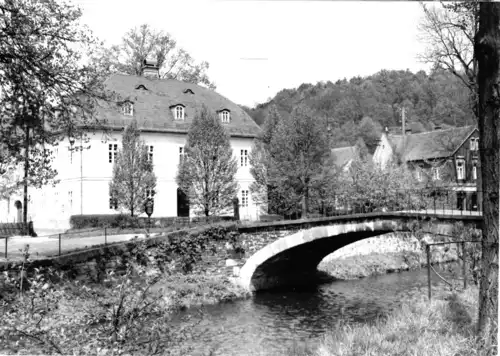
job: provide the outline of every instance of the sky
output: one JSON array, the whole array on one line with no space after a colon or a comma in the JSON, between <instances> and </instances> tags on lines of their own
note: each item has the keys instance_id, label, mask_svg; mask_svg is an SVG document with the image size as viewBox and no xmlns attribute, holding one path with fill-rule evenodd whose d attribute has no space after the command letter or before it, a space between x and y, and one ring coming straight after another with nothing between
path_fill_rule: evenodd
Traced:
<instances>
[{"instance_id":1,"label":"sky","mask_svg":"<svg viewBox=\"0 0 500 356\"><path fill-rule=\"evenodd\" d=\"M304 83L309 83L370 75L383 69L396 70L428 70L429 66L418 61L417 55L424 50L425 45L418 40L418 24L423 14L419 2L364 1L293 1L195 0L71 0L83 9L82 21L107 45L118 44L124 33L145 23L171 34L179 46L185 49L198 61L209 61L208 75L217 87L216 91L236 103L252 107L269 99L282 89L295 88Z\"/></svg>"}]
</instances>

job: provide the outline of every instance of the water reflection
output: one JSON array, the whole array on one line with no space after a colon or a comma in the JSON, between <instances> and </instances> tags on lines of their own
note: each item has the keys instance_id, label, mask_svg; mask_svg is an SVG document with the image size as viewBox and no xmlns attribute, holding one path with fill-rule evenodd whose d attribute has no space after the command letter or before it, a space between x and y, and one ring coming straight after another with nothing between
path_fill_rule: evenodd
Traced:
<instances>
[{"instance_id":1,"label":"water reflection","mask_svg":"<svg viewBox=\"0 0 500 356\"><path fill-rule=\"evenodd\" d=\"M192 342L197 355L205 355L211 348L215 355L283 355L293 345L299 343L316 344L321 335L330 330L341 320L349 322L365 323L388 314L403 301L416 296L424 298L427 294L427 276L424 270L373 277L354 281L335 281L317 287L287 292L265 292L259 293L251 299L204 307L205 316L198 328L207 329L203 336ZM434 288L445 288L437 279L433 281ZM182 314L191 314L194 310L190 310Z\"/></svg>"}]
</instances>

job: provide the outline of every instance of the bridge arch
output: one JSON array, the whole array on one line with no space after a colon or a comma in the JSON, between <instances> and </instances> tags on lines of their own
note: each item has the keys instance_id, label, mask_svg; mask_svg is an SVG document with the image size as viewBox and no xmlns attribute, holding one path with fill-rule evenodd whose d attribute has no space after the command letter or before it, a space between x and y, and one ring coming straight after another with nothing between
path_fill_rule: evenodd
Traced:
<instances>
[{"instance_id":1,"label":"bridge arch","mask_svg":"<svg viewBox=\"0 0 500 356\"><path fill-rule=\"evenodd\" d=\"M311 278L317 274L317 266L324 257L345 246L360 240L379 235L395 232L411 232L414 226L408 219L379 219L374 221L356 222L309 228L281 238L269 244L255 253L248 259L239 272L239 284L250 291L296 286L311 283ZM449 234L452 227L450 223L430 226L429 233Z\"/></svg>"}]
</instances>

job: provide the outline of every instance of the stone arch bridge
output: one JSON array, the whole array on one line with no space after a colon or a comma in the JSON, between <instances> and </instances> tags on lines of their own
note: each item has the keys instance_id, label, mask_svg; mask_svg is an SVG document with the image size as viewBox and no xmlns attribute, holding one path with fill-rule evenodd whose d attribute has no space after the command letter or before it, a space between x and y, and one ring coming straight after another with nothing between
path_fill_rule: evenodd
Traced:
<instances>
[{"instance_id":1,"label":"stone arch bridge","mask_svg":"<svg viewBox=\"0 0 500 356\"><path fill-rule=\"evenodd\" d=\"M251 291L296 286L309 282L312 276L316 275L318 265L324 257L345 246L360 240L375 236L393 232L405 232L420 231L426 233L442 235L451 235L454 225L458 222L479 228L482 221L481 215L466 215L407 213L375 213L331 218L315 219L308 221L297 222L264 224L260 227L256 226L250 227L248 232L256 232L282 228L288 230L301 229L296 232L280 238L268 244L249 257L239 272L238 283L245 288ZM244 232L245 228L240 228L240 232Z\"/></svg>"}]
</instances>

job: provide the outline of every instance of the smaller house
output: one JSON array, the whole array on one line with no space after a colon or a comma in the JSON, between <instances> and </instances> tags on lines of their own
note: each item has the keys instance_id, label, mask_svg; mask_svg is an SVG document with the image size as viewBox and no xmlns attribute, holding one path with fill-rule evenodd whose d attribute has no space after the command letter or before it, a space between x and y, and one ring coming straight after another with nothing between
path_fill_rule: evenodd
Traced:
<instances>
[{"instance_id":1,"label":"smaller house","mask_svg":"<svg viewBox=\"0 0 500 356\"><path fill-rule=\"evenodd\" d=\"M356 146L346 146L348 147L332 148L331 151L333 162L337 168L341 169L343 173L348 171L352 163L359 155L358 150Z\"/></svg>"},{"instance_id":2,"label":"smaller house","mask_svg":"<svg viewBox=\"0 0 500 356\"><path fill-rule=\"evenodd\" d=\"M433 131L415 134L407 133L403 135L383 134L373 156L373 162L383 168L391 162L406 164L409 169L413 171L416 179L424 187L443 187L457 192L456 209L478 210L477 187L477 179L480 174L479 169L479 136L478 129L473 126L462 127L443 130L437 129Z\"/></svg>"}]
</instances>

